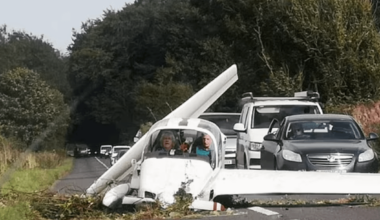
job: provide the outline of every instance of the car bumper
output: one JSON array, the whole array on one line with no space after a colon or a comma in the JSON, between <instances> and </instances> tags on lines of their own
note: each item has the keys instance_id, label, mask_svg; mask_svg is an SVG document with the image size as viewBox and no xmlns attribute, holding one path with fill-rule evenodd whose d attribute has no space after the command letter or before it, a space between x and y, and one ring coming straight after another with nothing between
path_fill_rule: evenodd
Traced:
<instances>
[{"instance_id":1,"label":"car bumper","mask_svg":"<svg viewBox=\"0 0 380 220\"><path fill-rule=\"evenodd\" d=\"M247 154L248 159L247 157L249 163L248 168L249 169L261 169L260 161L261 153L260 151L252 151L248 150L248 156Z\"/></svg>"},{"instance_id":2,"label":"car bumper","mask_svg":"<svg viewBox=\"0 0 380 220\"><path fill-rule=\"evenodd\" d=\"M225 158L224 163L225 167L235 167L236 165L236 161L235 156L232 157L230 156L226 157Z\"/></svg>"},{"instance_id":3,"label":"car bumper","mask_svg":"<svg viewBox=\"0 0 380 220\"><path fill-rule=\"evenodd\" d=\"M308 161L304 162L295 162L284 160L282 157L277 159L277 165L279 170L286 170L305 171L309 171L332 172L349 172L372 173L378 173L379 171L378 165L378 161L374 159L374 160L363 162L359 162L353 161L349 164L345 166L339 167L316 166L315 166Z\"/></svg>"}]
</instances>

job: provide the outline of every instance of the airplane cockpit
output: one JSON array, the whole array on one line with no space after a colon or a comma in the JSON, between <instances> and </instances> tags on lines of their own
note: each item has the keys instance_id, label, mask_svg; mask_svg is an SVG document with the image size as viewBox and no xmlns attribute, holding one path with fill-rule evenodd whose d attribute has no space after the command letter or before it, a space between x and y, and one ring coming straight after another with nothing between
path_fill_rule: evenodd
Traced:
<instances>
[{"instance_id":1,"label":"airplane cockpit","mask_svg":"<svg viewBox=\"0 0 380 220\"><path fill-rule=\"evenodd\" d=\"M209 162L213 169L221 165L222 164L223 144L223 139L219 128L211 122L205 120L193 118L195 119L184 119L187 123L184 123L184 126L181 126L181 122L177 122L179 126L170 127L166 125L158 129L151 128L151 133L149 136L149 141L145 147L143 154L143 159L154 158L168 158L201 160ZM212 143L207 146L204 145L203 138L207 134ZM197 148L202 148L206 154L200 154ZM188 124L193 121L195 126L189 126ZM170 119L166 120L170 122Z\"/></svg>"}]
</instances>

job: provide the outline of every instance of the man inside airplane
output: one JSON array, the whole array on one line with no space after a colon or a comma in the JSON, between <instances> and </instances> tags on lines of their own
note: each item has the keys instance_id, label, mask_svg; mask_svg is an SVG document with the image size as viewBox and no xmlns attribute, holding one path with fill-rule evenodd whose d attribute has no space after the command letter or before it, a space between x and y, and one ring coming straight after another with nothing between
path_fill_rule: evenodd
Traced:
<instances>
[{"instance_id":1,"label":"man inside airplane","mask_svg":"<svg viewBox=\"0 0 380 220\"><path fill-rule=\"evenodd\" d=\"M207 134L203 134L202 139L202 144L196 147L196 154L200 156L208 156L211 161L212 152L211 154L211 148L212 140L211 136Z\"/></svg>"}]
</instances>

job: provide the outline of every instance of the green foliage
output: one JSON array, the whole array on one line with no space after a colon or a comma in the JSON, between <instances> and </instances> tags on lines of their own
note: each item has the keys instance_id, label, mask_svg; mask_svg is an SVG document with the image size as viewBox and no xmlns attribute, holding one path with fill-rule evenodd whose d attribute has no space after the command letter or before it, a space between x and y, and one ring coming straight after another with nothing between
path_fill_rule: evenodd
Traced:
<instances>
[{"instance_id":1,"label":"green foliage","mask_svg":"<svg viewBox=\"0 0 380 220\"><path fill-rule=\"evenodd\" d=\"M156 121L160 120L184 102L193 94L193 90L189 85L185 84L176 83L168 82L164 85L157 85L150 83L144 83L140 84L137 88L136 105L136 111L140 111L140 114L150 115L153 120ZM157 102L158 99L161 102Z\"/></svg>"},{"instance_id":2,"label":"green foliage","mask_svg":"<svg viewBox=\"0 0 380 220\"><path fill-rule=\"evenodd\" d=\"M46 197L41 197L41 195L49 194L48 199L50 203L54 199L52 192L46 193L45 190L50 188L53 183L71 170L73 163L72 158L67 158L64 162L58 165L52 166L47 169L26 169L17 170L11 177L10 181L1 186L0 205L0 219L42 219L36 208L40 203L35 203L35 201L42 200Z\"/></svg>"},{"instance_id":3,"label":"green foliage","mask_svg":"<svg viewBox=\"0 0 380 220\"><path fill-rule=\"evenodd\" d=\"M31 144L36 138L41 139L40 147L53 148L63 146L65 135L69 120L69 111L68 106L64 103L63 96L59 91L53 89L40 79L39 74L31 70L20 68L12 70L0 75L0 117L1 133L8 137L15 137L27 144Z\"/></svg>"},{"instance_id":4,"label":"green foliage","mask_svg":"<svg viewBox=\"0 0 380 220\"><path fill-rule=\"evenodd\" d=\"M166 1L138 1L134 4L128 5L121 11L105 11L103 19L91 20L83 24L82 31L74 34L74 43L71 47L70 68L70 83L75 87L75 95L80 98L88 86L92 88L84 105L76 115L81 121L93 119L102 124L115 124L123 134L129 126L137 128L144 122L160 119L181 103L185 99L178 99L175 90L170 93L161 92L161 86L168 83L188 85L194 92L198 91L225 69L234 63L238 64L239 80L210 109L216 111L233 111L238 106L238 99L243 92L251 91L256 96L287 96L296 91L309 90L316 90L320 92L323 101L328 105L339 103L353 103L379 97L380 67L380 40L374 19L377 3L357 0L351 1L330 0L326 1L298 0L279 1L253 0L232 1L228 0L209 1L195 0L187 1L170 0ZM171 103L167 99L179 100ZM136 133L132 130L130 138Z\"/></svg>"},{"instance_id":5,"label":"green foliage","mask_svg":"<svg viewBox=\"0 0 380 220\"><path fill-rule=\"evenodd\" d=\"M318 90L323 96L323 101L330 101L334 103L355 101L378 97L379 67L379 37L373 21L370 1L305 1L301 0L283 1L259 1L245 0L238 3L224 0L214 2L223 9L221 13L225 23L221 25L229 33L222 40L231 42L235 36L233 54L244 63L243 72L246 68L247 72L240 74L239 86L247 91L252 91L258 95L286 95L294 91L309 89ZM258 87L262 90L252 89Z\"/></svg>"},{"instance_id":6,"label":"green foliage","mask_svg":"<svg viewBox=\"0 0 380 220\"><path fill-rule=\"evenodd\" d=\"M67 64L66 66L67 57L65 57L52 47L53 46L41 37L37 37L21 31L16 31L8 32L6 24L2 26L0 26L0 75L16 68L21 67L29 69L39 73L42 79L48 83L51 86L57 89L68 99L70 95L70 90L68 82L66 78Z\"/></svg>"},{"instance_id":7,"label":"green foliage","mask_svg":"<svg viewBox=\"0 0 380 220\"><path fill-rule=\"evenodd\" d=\"M9 205L11 206L0 207L0 219L5 220L12 220L16 219L21 220L26 220L39 219L37 215L35 215L29 207L30 207L30 204L27 202L20 202L20 203Z\"/></svg>"}]
</instances>

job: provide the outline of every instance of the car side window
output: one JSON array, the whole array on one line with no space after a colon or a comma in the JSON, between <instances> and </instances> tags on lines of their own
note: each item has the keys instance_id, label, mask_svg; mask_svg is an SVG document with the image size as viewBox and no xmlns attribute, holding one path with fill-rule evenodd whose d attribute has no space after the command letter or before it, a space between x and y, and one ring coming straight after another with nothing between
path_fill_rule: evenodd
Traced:
<instances>
[{"instance_id":1,"label":"car side window","mask_svg":"<svg viewBox=\"0 0 380 220\"><path fill-rule=\"evenodd\" d=\"M243 109L240 120L238 121L243 124L244 124L245 128L246 126L247 116L249 107L247 106L246 105Z\"/></svg>"}]
</instances>

